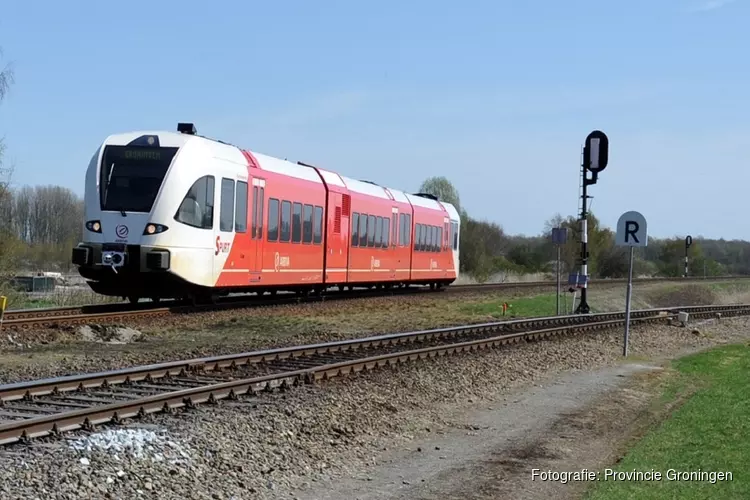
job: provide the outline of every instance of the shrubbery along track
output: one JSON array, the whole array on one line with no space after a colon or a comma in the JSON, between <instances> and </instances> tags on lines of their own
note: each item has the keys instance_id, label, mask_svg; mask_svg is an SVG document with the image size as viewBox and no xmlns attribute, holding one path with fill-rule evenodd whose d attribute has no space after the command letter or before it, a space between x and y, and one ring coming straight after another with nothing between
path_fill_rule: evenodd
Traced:
<instances>
[{"instance_id":1,"label":"shrubbery along track","mask_svg":"<svg viewBox=\"0 0 750 500\"><path fill-rule=\"evenodd\" d=\"M559 335L610 329L624 324L625 314L618 312L597 314L538 318L470 325L260 351L171 362L111 371L54 378L0 386L0 444L69 431L146 414L251 394L261 391L329 378L404 362L523 341L531 341ZM680 311L688 312L692 318L749 315L750 304L651 309L631 311L631 323L642 323L671 320Z\"/></svg>"}]
</instances>

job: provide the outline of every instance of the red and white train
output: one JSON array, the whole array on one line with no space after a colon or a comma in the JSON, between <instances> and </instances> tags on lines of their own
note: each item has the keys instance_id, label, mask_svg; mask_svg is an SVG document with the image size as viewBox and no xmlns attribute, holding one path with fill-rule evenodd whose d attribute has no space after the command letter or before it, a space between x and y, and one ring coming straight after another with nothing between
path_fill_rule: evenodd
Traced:
<instances>
[{"instance_id":1,"label":"red and white train","mask_svg":"<svg viewBox=\"0 0 750 500\"><path fill-rule=\"evenodd\" d=\"M460 220L456 207L425 194L409 194L364 181L350 179L318 167L285 161L197 135L193 124L178 124L178 132L156 131L133 132L109 136L94 154L86 172L84 239L72 252L72 260L95 293L126 297L133 303L142 298L190 298L201 301L225 294L241 292L320 291L335 285L341 289L425 285L437 288L451 283L458 277Z\"/></svg>"}]
</instances>

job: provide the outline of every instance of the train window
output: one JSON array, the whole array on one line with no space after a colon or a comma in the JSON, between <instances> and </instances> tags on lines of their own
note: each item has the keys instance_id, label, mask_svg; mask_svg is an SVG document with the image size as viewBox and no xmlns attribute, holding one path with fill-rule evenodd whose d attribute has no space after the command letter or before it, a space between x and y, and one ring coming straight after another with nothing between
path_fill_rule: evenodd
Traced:
<instances>
[{"instance_id":1,"label":"train window","mask_svg":"<svg viewBox=\"0 0 750 500\"><path fill-rule=\"evenodd\" d=\"M386 217L384 220L383 236L382 245L385 249L389 246L390 230L390 219ZM395 213L393 217L395 221Z\"/></svg>"},{"instance_id":2,"label":"train window","mask_svg":"<svg viewBox=\"0 0 750 500\"><path fill-rule=\"evenodd\" d=\"M366 247L367 243L367 222L368 218L367 214L360 214L359 231L359 247Z\"/></svg>"},{"instance_id":3,"label":"train window","mask_svg":"<svg viewBox=\"0 0 750 500\"><path fill-rule=\"evenodd\" d=\"M305 203L304 208L303 231L302 243L312 243L313 225L313 206Z\"/></svg>"},{"instance_id":4,"label":"train window","mask_svg":"<svg viewBox=\"0 0 750 500\"><path fill-rule=\"evenodd\" d=\"M268 230L267 237L268 241L273 242L277 241L279 237L279 199L269 198L268 223Z\"/></svg>"},{"instance_id":5,"label":"train window","mask_svg":"<svg viewBox=\"0 0 750 500\"><path fill-rule=\"evenodd\" d=\"M323 214L323 208L319 206L314 206L313 243L316 244L320 244L322 241Z\"/></svg>"},{"instance_id":6,"label":"train window","mask_svg":"<svg viewBox=\"0 0 750 500\"><path fill-rule=\"evenodd\" d=\"M112 145L104 147L101 164L99 183L99 189L100 209L108 211L149 213L152 209L167 172L178 150L178 147L159 147L147 149L145 154L139 153L143 144L127 146L116 146ZM191 225L195 226L195 220L191 220Z\"/></svg>"},{"instance_id":7,"label":"train window","mask_svg":"<svg viewBox=\"0 0 750 500\"><path fill-rule=\"evenodd\" d=\"M407 247L411 244L412 224L411 216L412 215L408 214L405 217L405 239L404 243Z\"/></svg>"},{"instance_id":8,"label":"train window","mask_svg":"<svg viewBox=\"0 0 750 500\"><path fill-rule=\"evenodd\" d=\"M405 229L405 214L399 214L399 230L397 242L399 246L401 246L405 244L405 239L404 235Z\"/></svg>"},{"instance_id":9,"label":"train window","mask_svg":"<svg viewBox=\"0 0 750 500\"><path fill-rule=\"evenodd\" d=\"M205 229L213 229L214 197L214 189L215 185L213 176L204 176L195 181L187 193L174 217L176 221L196 228Z\"/></svg>"},{"instance_id":10,"label":"train window","mask_svg":"<svg viewBox=\"0 0 750 500\"><path fill-rule=\"evenodd\" d=\"M283 200L281 206L282 204L281 217L281 229L280 242L289 242L291 234L291 202Z\"/></svg>"},{"instance_id":11,"label":"train window","mask_svg":"<svg viewBox=\"0 0 750 500\"><path fill-rule=\"evenodd\" d=\"M452 223L453 231L453 250L457 250L458 248L458 224L456 223Z\"/></svg>"},{"instance_id":12,"label":"train window","mask_svg":"<svg viewBox=\"0 0 750 500\"><path fill-rule=\"evenodd\" d=\"M367 239L367 247L374 247L375 241L376 217L373 215L368 215Z\"/></svg>"},{"instance_id":13,"label":"train window","mask_svg":"<svg viewBox=\"0 0 750 500\"><path fill-rule=\"evenodd\" d=\"M424 246L424 248L423 248L425 252L431 252L432 250L432 226L426 224L425 229L423 232L426 232Z\"/></svg>"},{"instance_id":14,"label":"train window","mask_svg":"<svg viewBox=\"0 0 750 500\"><path fill-rule=\"evenodd\" d=\"M265 201L264 188L262 185L259 190L259 194L258 207L259 214L257 220L258 220L257 237L258 239L262 239L263 231L263 225L264 209Z\"/></svg>"},{"instance_id":15,"label":"train window","mask_svg":"<svg viewBox=\"0 0 750 500\"><path fill-rule=\"evenodd\" d=\"M420 241L420 246L422 251L428 251L429 230L429 226L425 225L422 225L422 229Z\"/></svg>"},{"instance_id":16,"label":"train window","mask_svg":"<svg viewBox=\"0 0 750 500\"><path fill-rule=\"evenodd\" d=\"M383 217L378 216L376 219L375 243L374 247L382 247L383 223Z\"/></svg>"},{"instance_id":17,"label":"train window","mask_svg":"<svg viewBox=\"0 0 750 500\"><path fill-rule=\"evenodd\" d=\"M438 247L437 251L441 252L445 249L445 245L443 235L443 229L442 227L438 227Z\"/></svg>"},{"instance_id":18,"label":"train window","mask_svg":"<svg viewBox=\"0 0 750 500\"><path fill-rule=\"evenodd\" d=\"M359 213L355 212L352 214L351 247L357 247L359 242Z\"/></svg>"},{"instance_id":19,"label":"train window","mask_svg":"<svg viewBox=\"0 0 750 500\"><path fill-rule=\"evenodd\" d=\"M234 201L235 193L235 184L233 179L222 178L220 206L220 231L232 232L234 228L234 215L235 205Z\"/></svg>"},{"instance_id":20,"label":"train window","mask_svg":"<svg viewBox=\"0 0 750 500\"><path fill-rule=\"evenodd\" d=\"M398 238L398 214L394 213L392 215L392 224L391 229L392 233L390 238L392 243L394 246L397 244Z\"/></svg>"},{"instance_id":21,"label":"train window","mask_svg":"<svg viewBox=\"0 0 750 500\"><path fill-rule=\"evenodd\" d=\"M438 230L437 226L431 226L431 234L432 238L431 243L431 251L433 252L437 252L438 246Z\"/></svg>"},{"instance_id":22,"label":"train window","mask_svg":"<svg viewBox=\"0 0 750 500\"><path fill-rule=\"evenodd\" d=\"M421 228L421 224L416 224L416 232L414 246L414 250L417 251L421 251L421 248L419 244L422 229Z\"/></svg>"},{"instance_id":23,"label":"train window","mask_svg":"<svg viewBox=\"0 0 750 500\"><path fill-rule=\"evenodd\" d=\"M235 207L235 231L239 233L245 233L247 230L247 215L248 209L247 205L248 199L248 186L246 182L241 181L237 181L237 185Z\"/></svg>"},{"instance_id":24,"label":"train window","mask_svg":"<svg viewBox=\"0 0 750 500\"><path fill-rule=\"evenodd\" d=\"M297 202L293 202L292 225L292 243L300 243L302 235L302 204Z\"/></svg>"},{"instance_id":25,"label":"train window","mask_svg":"<svg viewBox=\"0 0 750 500\"><path fill-rule=\"evenodd\" d=\"M253 186L252 201L251 227L251 239L256 239L257 229L257 222L258 190L258 186Z\"/></svg>"}]
</instances>

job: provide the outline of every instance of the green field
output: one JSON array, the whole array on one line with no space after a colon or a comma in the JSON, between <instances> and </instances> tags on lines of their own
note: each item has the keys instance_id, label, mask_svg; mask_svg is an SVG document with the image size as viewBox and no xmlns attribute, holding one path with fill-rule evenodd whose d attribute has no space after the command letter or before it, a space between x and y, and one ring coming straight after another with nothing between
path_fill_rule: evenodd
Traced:
<instances>
[{"instance_id":1,"label":"green field","mask_svg":"<svg viewBox=\"0 0 750 500\"><path fill-rule=\"evenodd\" d=\"M662 480L633 480L603 481L603 471L599 481L586 497L590 500L620 499L624 498L643 499L678 498L682 500L713 498L750 498L750 374L750 345L732 345L683 358L672 363L677 373L668 382L662 394L662 403L666 404L685 396L688 400L667 420L641 440L613 470L624 472L656 470L662 473ZM731 473L731 479L717 480L712 484L710 476L689 480L670 480L667 476L669 470L681 472Z\"/></svg>"},{"instance_id":2,"label":"green field","mask_svg":"<svg viewBox=\"0 0 750 500\"><path fill-rule=\"evenodd\" d=\"M552 293L527 297L507 298L490 300L479 302L465 304L459 307L461 312L473 315L485 315L500 319L518 318L544 316L552 316L556 315L556 295ZM570 313L570 309L572 304L570 295L566 297L561 296L560 302L561 314ZM503 306L504 301L509 307L503 317Z\"/></svg>"}]
</instances>

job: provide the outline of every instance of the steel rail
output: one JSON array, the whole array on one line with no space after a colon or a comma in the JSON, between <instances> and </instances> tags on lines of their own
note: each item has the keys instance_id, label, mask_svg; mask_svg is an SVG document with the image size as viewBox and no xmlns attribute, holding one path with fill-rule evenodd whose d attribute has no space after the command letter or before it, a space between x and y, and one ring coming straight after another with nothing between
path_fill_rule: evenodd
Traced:
<instances>
[{"instance_id":1,"label":"steel rail","mask_svg":"<svg viewBox=\"0 0 750 500\"><path fill-rule=\"evenodd\" d=\"M58 433L140 415L227 398L235 398L239 395L338 376L395 363L528 340L534 340L569 333L607 329L624 324L624 312L580 316L561 316L490 323L388 335L358 339L164 363L112 371L61 377L0 386L0 415L18 419L0 423L0 444ZM678 311L688 312L692 317L704 317L719 314L729 316L750 314L750 305L736 305L649 309L630 312L633 323L661 321L675 317ZM403 351L406 343L435 344Z\"/></svg>"},{"instance_id":2,"label":"steel rail","mask_svg":"<svg viewBox=\"0 0 750 500\"><path fill-rule=\"evenodd\" d=\"M67 325L87 324L94 321L121 322L130 318L166 316L172 314L185 314L235 308L275 306L323 301L378 297L399 294L428 293L432 291L425 287L379 290L360 290L344 293L331 290L322 295L302 296L291 293L274 296L251 297L243 296L231 296L222 299L215 304L201 305L187 305L180 301L170 300L165 303L152 303L148 302L134 305L125 303L99 304L53 308L9 310L4 315L3 327L12 330L26 330L36 328L54 328ZM441 289L442 292L459 293L508 289L521 289L550 287L556 284L551 281L534 281L532 282L515 282L454 285ZM633 279L634 283L645 283L699 281L708 282L750 279L750 276L725 276L706 278L651 278ZM596 285L612 285L626 283L626 279L591 280Z\"/></svg>"}]
</instances>

